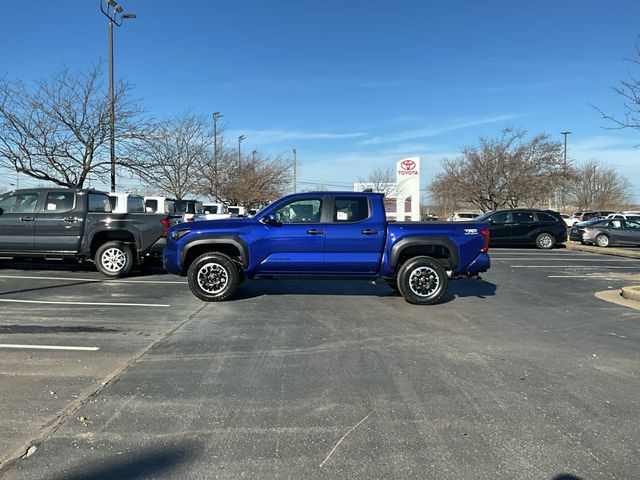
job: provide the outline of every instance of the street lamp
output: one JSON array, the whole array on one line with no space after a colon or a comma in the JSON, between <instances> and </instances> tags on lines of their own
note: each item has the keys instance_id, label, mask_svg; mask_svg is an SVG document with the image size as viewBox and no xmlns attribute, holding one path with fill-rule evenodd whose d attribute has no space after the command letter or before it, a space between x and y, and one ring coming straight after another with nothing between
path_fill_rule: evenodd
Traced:
<instances>
[{"instance_id":1,"label":"street lamp","mask_svg":"<svg viewBox=\"0 0 640 480\"><path fill-rule=\"evenodd\" d=\"M561 199L561 203L563 210L565 207L565 188L564 188L566 180L567 162L567 136L573 132L568 131L564 131L560 132L564 137L564 149L563 170L563 174L562 185L563 187Z\"/></svg>"},{"instance_id":2,"label":"street lamp","mask_svg":"<svg viewBox=\"0 0 640 480\"><path fill-rule=\"evenodd\" d=\"M116 178L115 167L116 163L115 152L115 110L114 87L114 73L113 50L113 25L120 27L125 19L134 19L138 17L135 14L123 13L123 7L114 0L99 0L100 8L101 12L109 19L108 29L109 61L109 91L110 113L110 148L111 178L111 191L115 191L116 187Z\"/></svg>"},{"instance_id":3,"label":"street lamp","mask_svg":"<svg viewBox=\"0 0 640 480\"><path fill-rule=\"evenodd\" d=\"M244 135L240 135L238 138L238 167L242 166L241 165L241 142L246 139L246 136Z\"/></svg>"},{"instance_id":4,"label":"street lamp","mask_svg":"<svg viewBox=\"0 0 640 480\"><path fill-rule=\"evenodd\" d=\"M293 155L293 193L297 193L297 151L295 147L292 149Z\"/></svg>"}]
</instances>

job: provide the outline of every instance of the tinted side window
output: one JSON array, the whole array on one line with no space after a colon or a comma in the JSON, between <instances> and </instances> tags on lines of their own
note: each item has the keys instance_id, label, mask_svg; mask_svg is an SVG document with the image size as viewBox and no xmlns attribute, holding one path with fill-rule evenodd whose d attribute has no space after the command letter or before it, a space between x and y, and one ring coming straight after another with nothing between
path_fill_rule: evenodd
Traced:
<instances>
[{"instance_id":1,"label":"tinted side window","mask_svg":"<svg viewBox=\"0 0 640 480\"><path fill-rule=\"evenodd\" d=\"M512 214L513 218L513 223L523 224L528 223L533 223L534 219L533 212L515 212Z\"/></svg>"},{"instance_id":2,"label":"tinted side window","mask_svg":"<svg viewBox=\"0 0 640 480\"><path fill-rule=\"evenodd\" d=\"M558 220L553 216L547 213L539 212L536 213L536 214L540 222L551 223L556 223Z\"/></svg>"},{"instance_id":3,"label":"tinted side window","mask_svg":"<svg viewBox=\"0 0 640 480\"><path fill-rule=\"evenodd\" d=\"M140 197L127 197L127 211L134 213L140 213L145 212L144 200Z\"/></svg>"},{"instance_id":4,"label":"tinted side window","mask_svg":"<svg viewBox=\"0 0 640 480\"><path fill-rule=\"evenodd\" d=\"M89 212L110 213L112 210L110 201L110 197L106 195L90 193L88 196L88 208Z\"/></svg>"},{"instance_id":5,"label":"tinted side window","mask_svg":"<svg viewBox=\"0 0 640 480\"><path fill-rule=\"evenodd\" d=\"M194 213L198 214L202 214L203 212L203 206L201 203L197 202L195 202L194 205Z\"/></svg>"},{"instance_id":6,"label":"tinted side window","mask_svg":"<svg viewBox=\"0 0 640 480\"><path fill-rule=\"evenodd\" d=\"M75 196L74 192L57 192L59 193L50 192L47 196L44 209L47 212L64 212L72 210L74 206L74 200Z\"/></svg>"},{"instance_id":7,"label":"tinted side window","mask_svg":"<svg viewBox=\"0 0 640 480\"><path fill-rule=\"evenodd\" d=\"M335 199L333 218L333 222L356 222L367 219L370 215L369 210L369 203L367 197L340 197Z\"/></svg>"},{"instance_id":8,"label":"tinted side window","mask_svg":"<svg viewBox=\"0 0 640 480\"><path fill-rule=\"evenodd\" d=\"M495 224L497 225L506 224L508 220L508 212L499 212L489 217L487 220L490 224Z\"/></svg>"},{"instance_id":9,"label":"tinted side window","mask_svg":"<svg viewBox=\"0 0 640 480\"><path fill-rule=\"evenodd\" d=\"M6 213L31 213L35 212L37 204L38 196L38 192L26 192L24 193L18 193L7 197L0 201L0 206Z\"/></svg>"},{"instance_id":10,"label":"tinted side window","mask_svg":"<svg viewBox=\"0 0 640 480\"><path fill-rule=\"evenodd\" d=\"M279 208L276 212L276 219L280 222L285 224L290 223L319 223L321 218L322 202L320 199L303 199L290 202Z\"/></svg>"},{"instance_id":11,"label":"tinted side window","mask_svg":"<svg viewBox=\"0 0 640 480\"><path fill-rule=\"evenodd\" d=\"M26 192L24 193L17 193L3 199L0 203L0 207L7 213L32 213L36 211L36 207L38 204L38 192Z\"/></svg>"},{"instance_id":12,"label":"tinted side window","mask_svg":"<svg viewBox=\"0 0 640 480\"><path fill-rule=\"evenodd\" d=\"M154 213L158 211L158 201L154 199L150 199L145 201L145 207L150 209L152 213Z\"/></svg>"},{"instance_id":13,"label":"tinted side window","mask_svg":"<svg viewBox=\"0 0 640 480\"><path fill-rule=\"evenodd\" d=\"M175 202L170 200L166 200L165 203L165 212L169 213L171 212L175 212L176 210Z\"/></svg>"}]
</instances>

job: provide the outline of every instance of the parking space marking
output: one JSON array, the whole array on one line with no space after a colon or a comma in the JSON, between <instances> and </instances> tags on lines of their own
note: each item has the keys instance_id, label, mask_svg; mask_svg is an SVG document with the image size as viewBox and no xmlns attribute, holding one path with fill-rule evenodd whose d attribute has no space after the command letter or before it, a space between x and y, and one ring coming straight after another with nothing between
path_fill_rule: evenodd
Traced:
<instances>
[{"instance_id":1,"label":"parking space marking","mask_svg":"<svg viewBox=\"0 0 640 480\"><path fill-rule=\"evenodd\" d=\"M584 258L580 259L572 258L563 258L553 257L553 260L562 261L570 261L593 262L623 262L632 263L635 261L632 259L616 259L594 258ZM513 261L546 260L550 259L543 257L511 258L493 257L497 260L504 261Z\"/></svg>"},{"instance_id":2,"label":"parking space marking","mask_svg":"<svg viewBox=\"0 0 640 480\"><path fill-rule=\"evenodd\" d=\"M603 269L601 268L610 269L640 269L640 266L597 266L575 265L511 265L510 268L563 268L596 269Z\"/></svg>"},{"instance_id":3,"label":"parking space marking","mask_svg":"<svg viewBox=\"0 0 640 480\"><path fill-rule=\"evenodd\" d=\"M171 306L168 304L159 304L137 303L102 302L87 302L65 301L56 301L34 300L12 299L0 299L0 302L11 303L41 304L66 305L93 306L110 306L141 307L161 307L165 308Z\"/></svg>"},{"instance_id":4,"label":"parking space marking","mask_svg":"<svg viewBox=\"0 0 640 480\"><path fill-rule=\"evenodd\" d=\"M0 348L13 349L26 349L49 350L79 351L98 351L100 347L92 347L70 346L43 345L12 344L0 344Z\"/></svg>"},{"instance_id":5,"label":"parking space marking","mask_svg":"<svg viewBox=\"0 0 640 480\"><path fill-rule=\"evenodd\" d=\"M166 281L144 280L124 280L120 279L116 280L110 279L91 279L79 277L53 277L33 276L11 275L0 275L0 278L11 278L33 280L50 280L73 281L81 280L81 281L101 283L134 283L147 284L145 283L154 284L186 284L186 281Z\"/></svg>"}]
</instances>

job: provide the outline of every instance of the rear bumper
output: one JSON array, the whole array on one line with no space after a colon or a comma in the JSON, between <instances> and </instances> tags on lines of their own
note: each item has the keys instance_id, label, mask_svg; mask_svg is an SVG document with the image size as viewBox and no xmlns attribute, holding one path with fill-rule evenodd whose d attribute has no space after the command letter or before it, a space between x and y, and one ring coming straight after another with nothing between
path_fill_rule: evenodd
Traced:
<instances>
[{"instance_id":1,"label":"rear bumper","mask_svg":"<svg viewBox=\"0 0 640 480\"><path fill-rule=\"evenodd\" d=\"M485 272L490 268L490 259L489 254L485 253L480 253L473 262L469 265L464 273L467 274L471 274L471 275L480 273Z\"/></svg>"}]
</instances>

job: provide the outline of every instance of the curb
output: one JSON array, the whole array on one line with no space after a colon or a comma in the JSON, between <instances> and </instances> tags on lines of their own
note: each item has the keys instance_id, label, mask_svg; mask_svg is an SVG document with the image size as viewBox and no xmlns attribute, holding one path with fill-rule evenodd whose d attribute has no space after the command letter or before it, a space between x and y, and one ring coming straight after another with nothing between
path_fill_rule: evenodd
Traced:
<instances>
[{"instance_id":1,"label":"curb","mask_svg":"<svg viewBox=\"0 0 640 480\"><path fill-rule=\"evenodd\" d=\"M609 247L604 248L587 245L583 245L579 243L575 242L571 242L567 241L569 242L564 243L566 249L571 250L615 256L637 259L640 259L640 251L634 251L621 248Z\"/></svg>"},{"instance_id":2,"label":"curb","mask_svg":"<svg viewBox=\"0 0 640 480\"><path fill-rule=\"evenodd\" d=\"M640 302L640 286L631 286L627 287L623 287L622 289L621 296L626 299L638 302Z\"/></svg>"}]
</instances>

